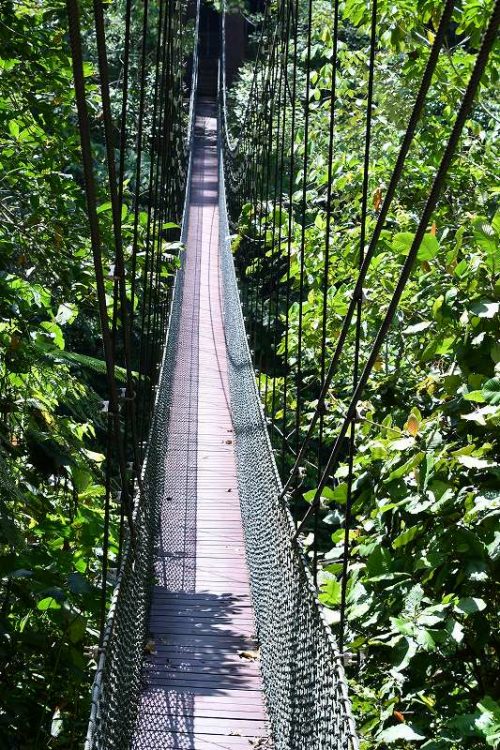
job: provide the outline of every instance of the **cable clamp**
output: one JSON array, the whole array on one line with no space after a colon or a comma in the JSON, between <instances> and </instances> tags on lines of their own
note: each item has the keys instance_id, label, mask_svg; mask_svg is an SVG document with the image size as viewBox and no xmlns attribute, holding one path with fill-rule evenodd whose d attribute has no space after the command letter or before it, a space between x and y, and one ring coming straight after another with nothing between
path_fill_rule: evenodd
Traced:
<instances>
[{"instance_id":1,"label":"cable clamp","mask_svg":"<svg viewBox=\"0 0 500 750\"><path fill-rule=\"evenodd\" d=\"M366 301L366 295L362 287L354 297L355 301L359 302L363 303L362 302Z\"/></svg>"},{"instance_id":2,"label":"cable clamp","mask_svg":"<svg viewBox=\"0 0 500 750\"><path fill-rule=\"evenodd\" d=\"M119 393L118 394L120 399L124 401L130 402L135 400L136 396L136 391L132 390L132 391L131 395L127 395L128 387L124 387L119 389Z\"/></svg>"},{"instance_id":3,"label":"cable clamp","mask_svg":"<svg viewBox=\"0 0 500 750\"><path fill-rule=\"evenodd\" d=\"M360 652L352 653L354 652L344 652L339 655L345 668L354 665L361 667L366 658L364 653Z\"/></svg>"},{"instance_id":4,"label":"cable clamp","mask_svg":"<svg viewBox=\"0 0 500 750\"><path fill-rule=\"evenodd\" d=\"M356 655L351 652L344 652L340 654L341 659L344 666L349 666L355 663L357 659Z\"/></svg>"},{"instance_id":5,"label":"cable clamp","mask_svg":"<svg viewBox=\"0 0 500 750\"><path fill-rule=\"evenodd\" d=\"M290 501L291 497L289 492L284 493L282 492L278 494L277 499L278 501L283 507L288 508L290 504Z\"/></svg>"},{"instance_id":6,"label":"cable clamp","mask_svg":"<svg viewBox=\"0 0 500 750\"><path fill-rule=\"evenodd\" d=\"M117 281L121 280L122 276L116 272L116 266L115 264L111 264L108 272L107 277L110 280Z\"/></svg>"},{"instance_id":7,"label":"cable clamp","mask_svg":"<svg viewBox=\"0 0 500 750\"><path fill-rule=\"evenodd\" d=\"M120 416L119 412L114 412L110 410L110 401L108 400L103 400L101 403L101 408L100 412L105 414L109 417L116 417Z\"/></svg>"}]
</instances>

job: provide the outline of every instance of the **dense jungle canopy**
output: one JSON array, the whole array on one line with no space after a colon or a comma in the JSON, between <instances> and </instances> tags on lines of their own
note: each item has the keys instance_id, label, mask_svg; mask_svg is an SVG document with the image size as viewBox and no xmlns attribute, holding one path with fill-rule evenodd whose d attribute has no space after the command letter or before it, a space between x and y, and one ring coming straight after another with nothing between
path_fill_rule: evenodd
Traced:
<instances>
[{"instance_id":1,"label":"dense jungle canopy","mask_svg":"<svg viewBox=\"0 0 500 750\"><path fill-rule=\"evenodd\" d=\"M500 364L499 59L498 44L492 55L414 269L357 414L349 572L344 646L352 658L346 667L362 749L392 747L443 750L494 748L500 745L500 643L498 630L500 534ZM0 669L0 749L80 748L85 734L100 633L115 582L126 512L117 494L118 475L105 459L111 442L105 408L107 390L82 172L65 5L61 0L0 0ZM328 161L334 18L331 3L317 0L299 2L294 127L290 100L273 115L285 112L281 153L270 151L274 166L286 164L257 205L248 196L233 224L233 250L255 354L259 387L269 421L280 428L270 434L283 479L317 404L323 357L331 356L354 285L359 253L371 4L363 0L340 2L333 162ZM365 358L390 298L471 71L493 1L457 0L451 27L430 88L426 109L364 287L360 359ZM129 133L121 175L121 228L128 280L126 291L132 318L132 368L139 399L140 443L146 441L152 405L148 388L160 356L164 321L148 314L147 300L154 294L166 308L181 248L176 234L183 201L172 188L168 215L145 190L153 145L144 151L142 176L137 186L137 117L139 102L141 0L131 0L132 57L128 102ZM443 6L436 0L379 0L366 232L373 231ZM107 275L105 281L109 317L114 323L117 380L124 386L127 379L117 306L111 202L106 180L102 106L90 0L81 0L88 102ZM306 556L317 556L319 597L338 635L348 462L345 454L330 486L323 491L319 527L306 529L301 538ZM231 6L230 12L245 14L248 25L248 57L229 90L228 104L233 132L244 128L264 9ZM120 129L126 0L105 3L112 111L117 135ZM321 449L326 456L350 398L355 340L350 337L328 400ZM318 446L312 443L303 481L291 500L298 521L315 495ZM193 42L193 20L178 29L182 40L171 85L181 90ZM153 100L153 31L147 47L147 97ZM147 267L147 244L161 243L161 267ZM330 262L325 287L323 279L325 232L330 232ZM301 362L300 404L292 380L298 357ZM150 114L143 123L143 142L152 141ZM326 308L326 354L320 350ZM109 545L103 550L104 525L109 523ZM157 6L153 3L149 22L153 30Z\"/></svg>"}]
</instances>

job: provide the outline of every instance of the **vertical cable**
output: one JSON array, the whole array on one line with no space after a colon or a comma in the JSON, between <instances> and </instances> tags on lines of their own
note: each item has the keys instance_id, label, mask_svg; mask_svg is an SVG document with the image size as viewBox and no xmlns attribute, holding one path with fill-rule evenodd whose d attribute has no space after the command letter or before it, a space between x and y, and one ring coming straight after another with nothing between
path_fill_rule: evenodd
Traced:
<instances>
[{"instance_id":1,"label":"vertical cable","mask_svg":"<svg viewBox=\"0 0 500 750\"><path fill-rule=\"evenodd\" d=\"M470 78L450 135L434 178L410 248L402 267L401 272L383 320L377 333L364 367L360 375L333 446L311 505L298 526L295 536L301 531L320 499L322 491L338 459L342 445L356 411L357 405L364 391L394 316L416 260L418 251L441 193L464 126L471 110L492 48L495 42L500 20L500 0L496 0L495 6L487 28ZM366 254L363 266L368 262Z\"/></svg>"},{"instance_id":2,"label":"vertical cable","mask_svg":"<svg viewBox=\"0 0 500 750\"><path fill-rule=\"evenodd\" d=\"M283 224L282 220L283 204L283 187L285 160L286 126L288 110L287 105L287 78L289 51L289 44L291 13L291 4L289 0L286 7L286 24L284 30L284 49L282 57L282 64L280 84L280 94L283 98L280 104L282 109L281 118L281 137L277 151L276 166L276 184L279 195L278 205L279 211L279 225L277 245L277 260L274 272L276 291L273 344L273 382L271 412L271 422L273 429L276 425L276 387L278 355L278 333L280 321L280 299L281 277L282 235ZM284 434L281 439L280 454L283 449ZM276 201L273 209L276 213Z\"/></svg>"},{"instance_id":3,"label":"vertical cable","mask_svg":"<svg viewBox=\"0 0 500 750\"><path fill-rule=\"evenodd\" d=\"M302 169L301 235L300 244L300 262L299 295L298 303L299 307L297 355L296 387L295 436L296 451L300 446L300 431L301 411L302 369L303 329L304 276L305 272L305 242L307 207L307 189L309 158L310 77L311 68L312 22L313 0L308 0L307 35L305 73L306 78L304 124L304 153Z\"/></svg>"},{"instance_id":4,"label":"vertical cable","mask_svg":"<svg viewBox=\"0 0 500 750\"><path fill-rule=\"evenodd\" d=\"M423 110L426 98L443 44L454 7L454 0L447 0L414 104L391 177L383 203L366 253L340 333L324 379L324 383L318 400L318 404L287 481L284 486L282 494L287 494L305 458L306 451L314 433L319 418L324 406L324 401L336 370L357 305L358 296L362 291L362 286L375 251L391 205L404 168L406 158L415 135L416 129Z\"/></svg>"},{"instance_id":5,"label":"vertical cable","mask_svg":"<svg viewBox=\"0 0 500 750\"><path fill-rule=\"evenodd\" d=\"M286 268L285 324L284 358L283 407L282 431L284 438L281 459L282 475L285 471L286 461L286 441L288 430L288 388L289 366L289 317L291 294L291 262L294 222L294 212L293 197L295 177L295 148L296 126L297 80L298 54L298 19L299 7L298 0L291 6L291 18L293 25L293 56L291 102L290 145L289 180L288 190L289 196L287 253Z\"/></svg>"},{"instance_id":6,"label":"vertical cable","mask_svg":"<svg viewBox=\"0 0 500 750\"><path fill-rule=\"evenodd\" d=\"M360 270L364 260L364 249L366 233L370 163L373 99L373 92L376 44L377 0L372 0L372 7L370 37L370 43L366 113L366 122L364 144L363 175L358 266ZM355 447L356 413L351 420L349 440L348 474L347 481L347 496L345 510L343 552L341 579L341 593L339 643L339 648L343 652L345 636L345 620L346 598L350 545L349 541L352 510L352 494ZM353 390L355 390L358 382L361 339L362 307L362 293L360 293L357 300L353 370Z\"/></svg>"},{"instance_id":7,"label":"vertical cable","mask_svg":"<svg viewBox=\"0 0 500 750\"><path fill-rule=\"evenodd\" d=\"M120 422L118 395L116 384L112 341L109 325L103 269L101 236L97 211L96 189L93 166L89 116L87 107L81 38L79 5L77 0L67 0L66 4L69 26L69 34L76 104L77 109L88 218L96 284L96 289L109 395L109 418L112 422L113 435L116 447L125 511L128 521L130 534L133 536L132 511L128 493L125 461ZM110 481L110 455L108 455L106 466L105 522L103 532L103 547L101 599L101 625L103 625L105 616L107 577L107 552L109 545Z\"/></svg>"},{"instance_id":8,"label":"vertical cable","mask_svg":"<svg viewBox=\"0 0 500 750\"><path fill-rule=\"evenodd\" d=\"M320 377L321 391L324 387L325 376L327 341L327 321L329 285L331 228L332 216L333 157L336 107L336 92L338 57L339 0L335 0L334 7L333 32L332 69L331 74L332 78L330 99L328 149L325 242L324 251L322 290L321 342L320 363ZM317 474L318 482L321 476L324 430L324 419L325 413L324 402L317 402L320 408L319 417L319 428L317 458L318 466ZM320 509L318 505L315 511L314 518L313 567L315 583L317 582L319 517Z\"/></svg>"}]
</instances>

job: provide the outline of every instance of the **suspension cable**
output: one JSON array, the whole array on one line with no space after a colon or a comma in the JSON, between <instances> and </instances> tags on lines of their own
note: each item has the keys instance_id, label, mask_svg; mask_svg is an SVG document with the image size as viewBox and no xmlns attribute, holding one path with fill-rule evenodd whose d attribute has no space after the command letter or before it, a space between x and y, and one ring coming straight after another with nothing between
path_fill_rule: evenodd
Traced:
<instances>
[{"instance_id":1,"label":"suspension cable","mask_svg":"<svg viewBox=\"0 0 500 750\"><path fill-rule=\"evenodd\" d=\"M97 298L109 396L109 404L108 419L112 420L114 440L117 453L121 487L121 496L131 538L133 539L132 507L128 491L125 458L120 421L118 393L115 377L115 369L113 347L109 325L103 269L101 236L97 208L96 190L93 167L89 117L87 108L81 39L80 18L78 0L67 0L66 5L67 10L76 106L77 110L85 190L95 277ZM101 640L103 636L106 600L107 568L111 484L110 475L110 454L108 453L106 469L105 494L105 509L102 569L101 606ZM108 448L112 442L107 438Z\"/></svg>"},{"instance_id":2,"label":"suspension cable","mask_svg":"<svg viewBox=\"0 0 500 750\"><path fill-rule=\"evenodd\" d=\"M318 400L318 404L314 412L306 434L298 452L296 460L282 491L282 497L288 492L303 462L305 454L315 431L318 420L325 407L325 400L338 364L357 305L369 267L374 256L376 248L405 165L406 158L412 144L418 123L420 119L442 46L443 46L454 6L453 0L447 0L414 104L408 124L379 215L354 288L351 299L334 352L330 362Z\"/></svg>"},{"instance_id":3,"label":"suspension cable","mask_svg":"<svg viewBox=\"0 0 500 750\"><path fill-rule=\"evenodd\" d=\"M362 268L366 233L368 197L372 120L375 57L377 38L376 32L377 14L377 0L372 0L369 61L368 66L368 77L364 147L363 175L359 251L358 267ZM345 617L350 544L349 539L351 523L354 465L354 459L356 447L356 414L351 422L349 438L348 472L347 481L347 493L345 511L343 549L341 580L340 624L339 629L339 647L342 653L344 645ZM362 310L363 299L361 294L357 301L353 366L353 390L357 386L359 374L359 367L361 340ZM315 514L315 524L317 528L320 506L317 502Z\"/></svg>"},{"instance_id":4,"label":"suspension cable","mask_svg":"<svg viewBox=\"0 0 500 750\"><path fill-rule=\"evenodd\" d=\"M321 494L337 460L345 437L356 412L356 408L366 386L375 363L414 265L418 251L443 188L444 182L456 150L465 123L473 105L476 94L492 48L495 42L500 20L500 0L497 0L487 28L468 84L463 99L424 208L411 246L383 321L380 327L363 370L353 393L342 424L330 454L314 497L309 508L296 530L295 537L299 534L321 498Z\"/></svg>"}]
</instances>

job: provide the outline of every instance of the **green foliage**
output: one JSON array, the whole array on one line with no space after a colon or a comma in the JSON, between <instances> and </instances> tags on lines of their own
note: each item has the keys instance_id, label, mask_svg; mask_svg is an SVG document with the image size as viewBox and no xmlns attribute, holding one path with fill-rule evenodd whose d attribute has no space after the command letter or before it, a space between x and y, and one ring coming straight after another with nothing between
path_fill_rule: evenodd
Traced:
<instances>
[{"instance_id":1,"label":"green foliage","mask_svg":"<svg viewBox=\"0 0 500 750\"><path fill-rule=\"evenodd\" d=\"M1 414L0 451L2 470L0 517L0 549L2 625L0 633L2 672L0 734L9 747L76 746L84 732L93 659L90 654L96 642L100 608L101 544L103 529L102 441L104 424L100 412L104 381L89 372L88 365L102 373L99 333L94 312L95 294L84 197L81 185L79 144L76 132L71 70L65 38L66 22L63 4L4 3L0 25L0 130L2 181L0 200L0 346ZM89 84L94 71L91 62L85 62ZM117 547L113 523L112 554L116 555ZM95 84L91 83L91 99L97 105Z\"/></svg>"},{"instance_id":2,"label":"green foliage","mask_svg":"<svg viewBox=\"0 0 500 750\"><path fill-rule=\"evenodd\" d=\"M61 0L5 2L0 9L0 595L0 659L3 665L0 692L0 748L81 747L89 715L91 682L96 661L101 602L107 420L101 402L108 398L82 174L65 5ZM112 319L114 280L108 269L115 262L102 128L102 118L90 2L80 1L86 58L84 65L91 122L109 314ZM106 6L107 35L114 116L120 113L125 3L119 0ZM135 156L127 151L122 226L126 268L129 275L134 218L129 184L135 172ZM120 509L116 505L117 478L112 472L108 599L114 584L118 554ZM146 194L139 215L135 307L142 302L148 199ZM132 52L129 105L133 124L137 113L138 44ZM142 22L142 2L132 2L132 35L135 41ZM162 284L176 266L177 258L165 252L161 275ZM123 364L122 336L116 336L116 361ZM149 110L144 125L144 139L150 138L151 114ZM116 379L124 380L124 369L116 366ZM150 27L157 19L155 8L151 6ZM136 137L132 125L130 143ZM178 226L169 221L166 230Z\"/></svg>"},{"instance_id":3,"label":"green foliage","mask_svg":"<svg viewBox=\"0 0 500 750\"><path fill-rule=\"evenodd\" d=\"M441 200L419 250L417 262L358 412L347 602L347 650L357 656L348 671L354 708L364 748L419 747L429 750L498 747L499 654L498 611L500 484L498 429L500 422L499 338L500 282L500 215L497 209L498 186L491 165L498 161L498 50L493 52L478 100L468 122ZM306 213L301 214L302 160L304 152L303 114L299 111L295 143L287 130L286 153L296 152L291 224L290 305L285 309L286 292L280 291L279 330L276 352L263 350L261 381L267 408L284 434L293 434L296 402L293 374L298 355L299 317L303 318L301 436L305 434L319 394L322 320L332 42L332 19L329 4L317 2L314 7ZM361 364L365 361L392 294L472 66L491 3L466 0L455 9L454 25L438 64L421 125L365 283L362 316ZM363 0L347 0L342 6L332 179L332 215L327 303L327 361L332 354L352 292L358 264L370 5ZM443 4L408 0L401 3L380 2L373 116L368 237L376 221ZM251 315L255 309L254 290L264 297L264 341L273 341L275 293L271 278L278 267L283 285L287 277L289 195L284 181L283 216L274 215L271 196L262 196L263 228L251 204L243 207L233 250ZM321 498L322 519L317 539L320 550L320 600L330 609L334 632L337 626L343 556L347 458L344 451L330 489ZM352 392L353 326L328 399L323 429L326 448L331 447ZM317 442L313 442L303 483L303 500L295 508L299 518L315 493ZM250 67L230 94L238 116L248 97ZM302 305L298 296L301 260L306 270ZM285 372L288 376L286 423L282 405ZM312 556L313 529L308 529L304 549ZM300 70L298 90L304 91L304 70ZM302 258L301 234L306 235Z\"/></svg>"}]
</instances>

